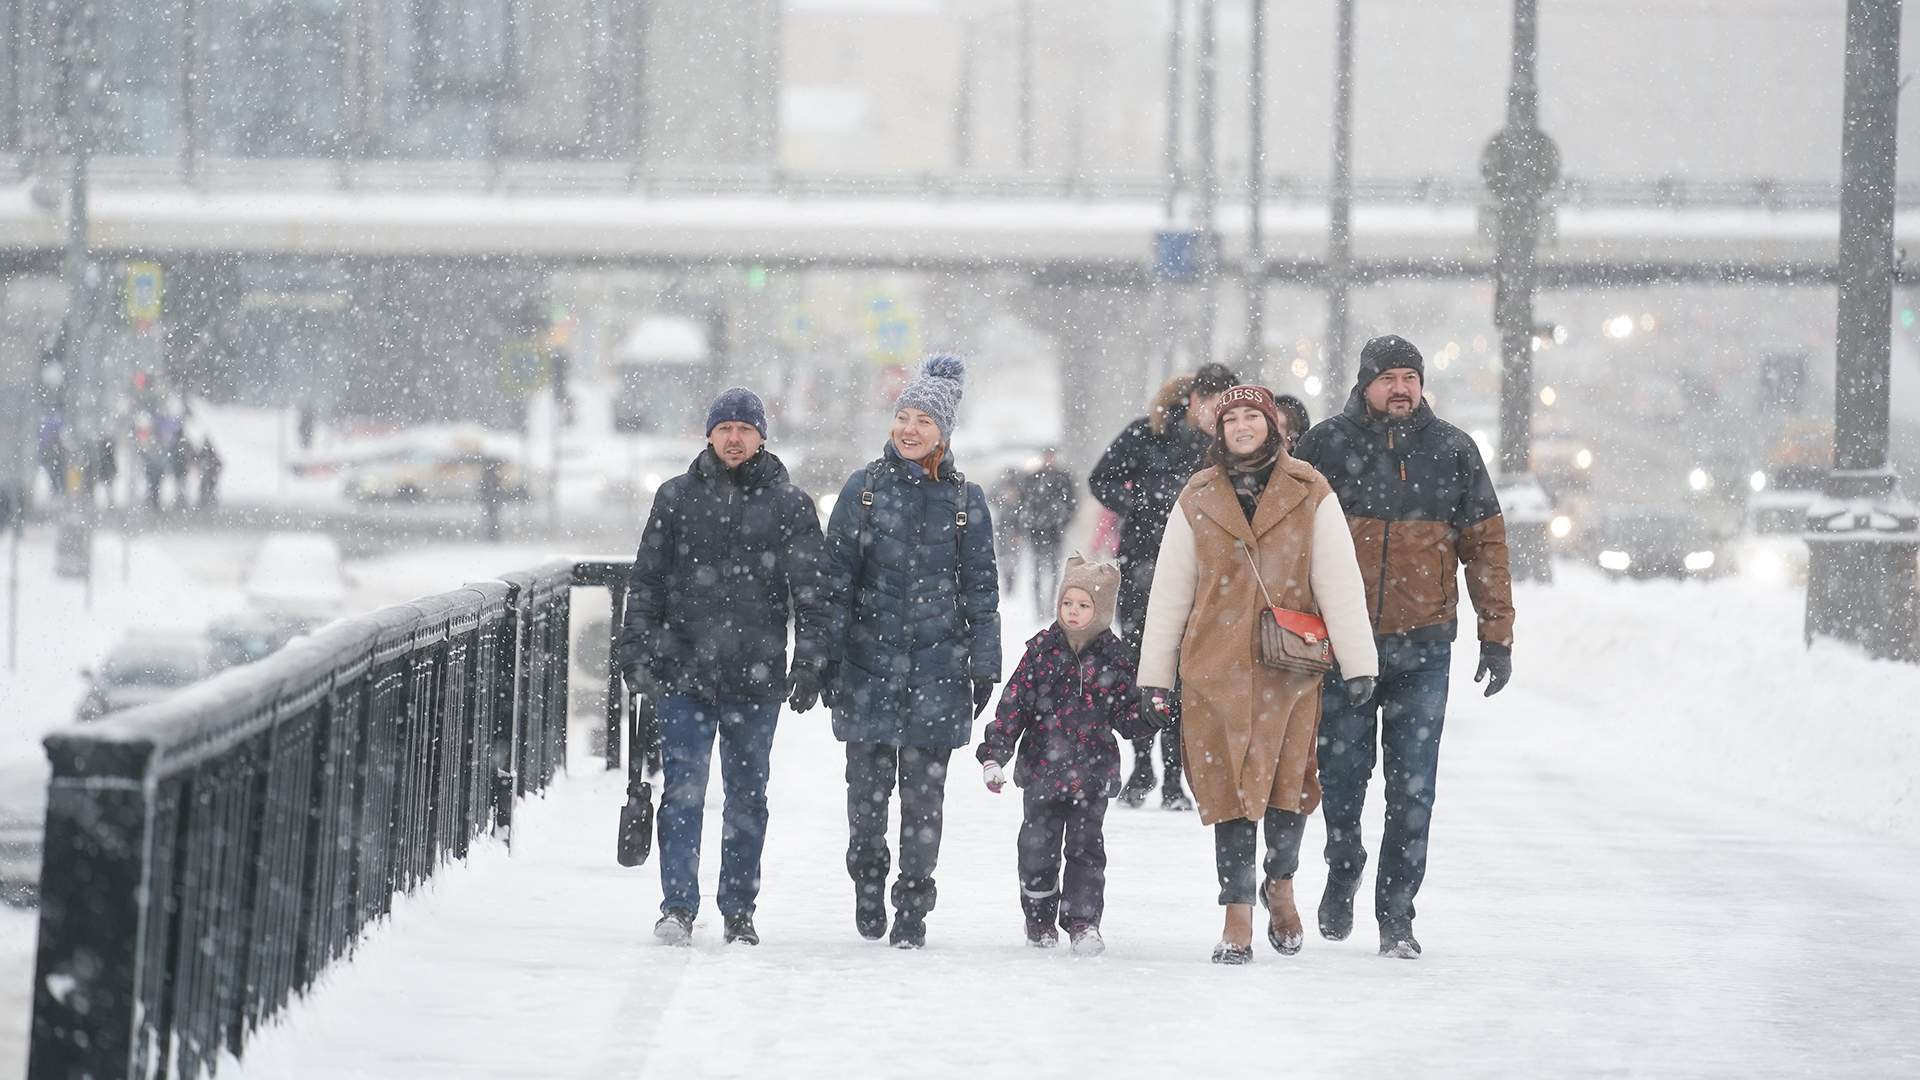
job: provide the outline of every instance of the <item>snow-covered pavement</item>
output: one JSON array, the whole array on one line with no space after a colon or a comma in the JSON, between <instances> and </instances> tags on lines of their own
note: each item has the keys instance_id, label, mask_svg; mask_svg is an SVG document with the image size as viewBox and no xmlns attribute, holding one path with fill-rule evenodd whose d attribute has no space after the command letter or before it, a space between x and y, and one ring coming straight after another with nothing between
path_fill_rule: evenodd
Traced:
<instances>
[{"instance_id":1,"label":"snow-covered pavement","mask_svg":"<svg viewBox=\"0 0 1920 1080\"><path fill-rule=\"evenodd\" d=\"M1229 970L1206 963L1218 930L1209 838L1191 815L1116 807L1109 817L1108 953L1090 961L1024 946L1012 863L1019 797L986 793L966 751L956 753L929 949L901 954L855 936L846 873L842 759L823 712L785 717L776 746L759 949L723 948L710 903L688 951L653 944L658 868L620 869L611 856L623 780L580 758L571 777L520 812L512 853L495 844L443 873L251 1045L238 1074L251 1077L734 1076L1216 1075L1262 1067L1299 1075L1891 1076L1920 1074L1920 934L1911 921L1920 874L1919 749L1912 721L1920 671L1798 642L1798 594L1740 585L1611 585L1575 572L1553 589L1522 589L1514 687L1488 702L1471 686L1471 650L1458 653L1428 880L1418 926L1427 956L1415 963L1378 959L1366 924L1345 944L1315 938L1291 960L1261 946L1253 967ZM711 785L705 881L717 872L719 784ZM1324 873L1310 855L1300 876L1309 919ZM1032 616L1010 620L1009 650L1037 624Z\"/></svg>"}]
</instances>

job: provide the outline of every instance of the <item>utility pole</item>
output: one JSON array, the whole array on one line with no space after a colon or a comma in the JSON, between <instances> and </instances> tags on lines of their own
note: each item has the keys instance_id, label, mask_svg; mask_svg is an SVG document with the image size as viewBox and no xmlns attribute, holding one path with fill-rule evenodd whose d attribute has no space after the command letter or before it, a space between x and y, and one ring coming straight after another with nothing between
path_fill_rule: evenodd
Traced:
<instances>
[{"instance_id":1,"label":"utility pole","mask_svg":"<svg viewBox=\"0 0 1920 1080\"><path fill-rule=\"evenodd\" d=\"M1246 378L1259 379L1264 365L1263 303L1266 277L1262 231L1265 168L1263 128L1264 114L1263 76L1264 72L1265 0L1251 0L1251 13L1248 90L1249 94L1249 135L1246 185L1248 205L1247 261L1245 275L1246 305Z\"/></svg>"},{"instance_id":2,"label":"utility pole","mask_svg":"<svg viewBox=\"0 0 1920 1080\"><path fill-rule=\"evenodd\" d=\"M1888 460L1892 290L1895 276L1894 231L1901 0L1849 0L1846 13L1836 356L1834 466L1825 485L1825 496L1810 508L1807 529L1810 553L1805 636L1830 636L1862 646L1875 657L1920 662L1920 601L1916 601L1916 556L1920 554L1920 510L1901 494L1898 476Z\"/></svg>"},{"instance_id":3,"label":"utility pole","mask_svg":"<svg viewBox=\"0 0 1920 1080\"><path fill-rule=\"evenodd\" d=\"M1506 123L1483 151L1481 166L1487 189L1496 201L1496 290L1494 318L1501 342L1500 485L1514 576L1547 580L1551 577L1546 531L1552 505L1530 472L1533 389L1533 301L1537 276L1536 253L1544 201L1559 177L1559 153L1552 139L1539 127L1536 70L1537 46L1536 0L1514 0L1511 80L1508 93Z\"/></svg>"},{"instance_id":4,"label":"utility pole","mask_svg":"<svg viewBox=\"0 0 1920 1080\"><path fill-rule=\"evenodd\" d=\"M1179 227L1179 203L1185 184L1182 140L1183 77L1185 65L1185 16L1188 0L1170 0L1170 19L1166 65L1166 120L1164 138L1164 167L1166 184L1163 207L1163 234L1172 236ZM1156 379L1149 377L1149 389L1172 376L1182 337L1182 290L1168 281L1156 280L1155 302L1163 337L1162 363Z\"/></svg>"},{"instance_id":5,"label":"utility pole","mask_svg":"<svg viewBox=\"0 0 1920 1080\"><path fill-rule=\"evenodd\" d=\"M99 379L87 334L91 313L93 268L88 251L88 168L94 133L94 100L99 79L94 42L95 0L74 0L59 6L63 17L58 27L56 69L61 136L68 157L66 230L62 270L67 292L59 358L66 430L71 433L72 452L79 463L80 484L67 483L67 505L61 513L56 546L56 569L61 575L84 578L86 606L90 609L92 596L92 542L97 517L91 484L99 437Z\"/></svg>"},{"instance_id":6,"label":"utility pole","mask_svg":"<svg viewBox=\"0 0 1920 1080\"><path fill-rule=\"evenodd\" d=\"M957 170L964 171L971 167L972 159L974 93L975 73L978 47L979 27L977 19L970 17L964 21L957 90L953 122L954 126L954 165ZM1022 165L1025 165L1025 132L1022 128Z\"/></svg>"},{"instance_id":7,"label":"utility pole","mask_svg":"<svg viewBox=\"0 0 1920 1080\"><path fill-rule=\"evenodd\" d=\"M1019 62L1017 101L1018 117L1017 129L1018 143L1018 161L1022 170L1031 169L1033 162L1034 136L1034 25L1033 0L1019 0L1017 29Z\"/></svg>"},{"instance_id":8,"label":"utility pole","mask_svg":"<svg viewBox=\"0 0 1920 1080\"><path fill-rule=\"evenodd\" d=\"M1351 160L1355 0L1338 0L1336 42L1334 104L1326 286L1328 305L1325 351L1326 367L1324 385L1334 402L1340 401L1345 380L1349 329L1349 296L1352 275L1351 234L1352 181Z\"/></svg>"},{"instance_id":9,"label":"utility pole","mask_svg":"<svg viewBox=\"0 0 1920 1080\"><path fill-rule=\"evenodd\" d=\"M1200 305L1193 360L1195 367L1211 360L1217 310L1216 282L1219 262L1215 220L1219 192L1215 148L1215 87L1217 68L1216 0L1199 0L1199 49L1196 92L1196 155L1198 159L1196 180L1197 276Z\"/></svg>"}]
</instances>

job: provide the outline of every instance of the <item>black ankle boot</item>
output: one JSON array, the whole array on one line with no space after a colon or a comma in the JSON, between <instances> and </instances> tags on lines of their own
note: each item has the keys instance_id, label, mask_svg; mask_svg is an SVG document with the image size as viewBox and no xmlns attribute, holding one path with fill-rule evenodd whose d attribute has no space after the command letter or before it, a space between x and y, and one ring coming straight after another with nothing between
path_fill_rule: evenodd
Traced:
<instances>
[{"instance_id":1,"label":"black ankle boot","mask_svg":"<svg viewBox=\"0 0 1920 1080\"><path fill-rule=\"evenodd\" d=\"M1354 898L1359 885L1359 878L1345 879L1330 876L1318 908L1318 927L1323 937L1332 941L1344 941L1350 934L1353 927L1353 912Z\"/></svg>"}]
</instances>

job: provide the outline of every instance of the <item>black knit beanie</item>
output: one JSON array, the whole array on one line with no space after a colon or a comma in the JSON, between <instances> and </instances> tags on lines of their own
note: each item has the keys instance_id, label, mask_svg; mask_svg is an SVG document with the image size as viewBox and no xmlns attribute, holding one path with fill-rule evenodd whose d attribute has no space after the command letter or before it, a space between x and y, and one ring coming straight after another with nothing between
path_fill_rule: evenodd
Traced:
<instances>
[{"instance_id":1,"label":"black knit beanie","mask_svg":"<svg viewBox=\"0 0 1920 1080\"><path fill-rule=\"evenodd\" d=\"M1359 365L1356 375L1356 386L1364 388L1386 371L1399 368L1410 368L1424 381L1424 359L1419 350L1411 343L1399 336L1390 334L1373 338L1366 343L1361 352Z\"/></svg>"}]
</instances>

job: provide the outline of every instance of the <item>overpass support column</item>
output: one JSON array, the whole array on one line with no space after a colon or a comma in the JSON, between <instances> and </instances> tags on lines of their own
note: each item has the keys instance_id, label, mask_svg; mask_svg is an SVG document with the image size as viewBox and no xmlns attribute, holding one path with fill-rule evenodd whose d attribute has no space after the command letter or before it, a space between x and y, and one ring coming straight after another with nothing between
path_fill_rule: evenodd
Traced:
<instances>
[{"instance_id":1,"label":"overpass support column","mask_svg":"<svg viewBox=\"0 0 1920 1080\"><path fill-rule=\"evenodd\" d=\"M1144 412L1150 391L1140 392L1141 372L1149 370L1149 345L1143 319L1150 305L1148 288L1118 283L1062 279L1038 282L1060 358L1063 415L1061 453L1065 465L1083 474L1089 470L1110 440L1127 420Z\"/></svg>"},{"instance_id":2,"label":"overpass support column","mask_svg":"<svg viewBox=\"0 0 1920 1080\"><path fill-rule=\"evenodd\" d=\"M1515 578L1551 580L1547 538L1551 504L1530 470L1533 381L1532 375L1533 301L1537 277L1536 250L1545 198L1559 177L1558 148L1538 123L1536 0L1514 0L1511 78L1505 127L1486 146L1481 164L1488 191L1497 201L1496 291L1494 317L1501 343L1500 477L1501 499L1505 511Z\"/></svg>"},{"instance_id":3,"label":"overpass support column","mask_svg":"<svg viewBox=\"0 0 1920 1080\"><path fill-rule=\"evenodd\" d=\"M1806 637L1828 636L1858 644L1877 657L1920 662L1920 602L1916 602L1916 559L1920 559L1920 510L1904 497L1888 456L1894 225L1901 0L1849 0L1847 7L1836 372L1834 468L1821 499L1809 511L1810 562L1805 622Z\"/></svg>"}]
</instances>

